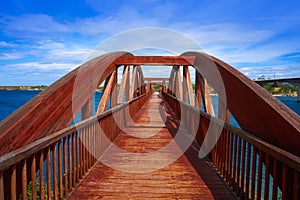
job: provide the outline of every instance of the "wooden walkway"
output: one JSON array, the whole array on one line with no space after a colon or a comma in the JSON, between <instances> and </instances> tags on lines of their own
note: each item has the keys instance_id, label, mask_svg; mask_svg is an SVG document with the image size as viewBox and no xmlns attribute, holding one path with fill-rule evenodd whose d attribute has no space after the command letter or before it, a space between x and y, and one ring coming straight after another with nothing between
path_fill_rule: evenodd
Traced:
<instances>
[{"instance_id":1,"label":"wooden walkway","mask_svg":"<svg viewBox=\"0 0 300 200\"><path fill-rule=\"evenodd\" d=\"M225 185L221 179L207 160L198 158L198 146L193 143L184 154L177 144L174 142L173 138L179 128L179 121L171 111L161 97L155 93L137 115L131 124L118 136L114 142L115 145L111 145L97 164L92 169L71 195L69 199L166 199L234 199L233 195ZM186 139L189 140L188 133L182 126L180 130L186 132Z\"/></svg>"}]
</instances>

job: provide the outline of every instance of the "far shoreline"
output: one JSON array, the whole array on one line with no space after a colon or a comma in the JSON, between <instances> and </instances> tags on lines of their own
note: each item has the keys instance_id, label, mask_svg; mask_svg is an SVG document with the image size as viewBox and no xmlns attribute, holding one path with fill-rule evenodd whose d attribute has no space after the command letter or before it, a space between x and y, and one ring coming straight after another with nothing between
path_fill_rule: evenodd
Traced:
<instances>
[{"instance_id":1,"label":"far shoreline","mask_svg":"<svg viewBox=\"0 0 300 200\"><path fill-rule=\"evenodd\" d=\"M36 91L44 90L44 89L48 87L45 85L38 85L36 86L0 86L0 90L5 91L21 90Z\"/></svg>"}]
</instances>

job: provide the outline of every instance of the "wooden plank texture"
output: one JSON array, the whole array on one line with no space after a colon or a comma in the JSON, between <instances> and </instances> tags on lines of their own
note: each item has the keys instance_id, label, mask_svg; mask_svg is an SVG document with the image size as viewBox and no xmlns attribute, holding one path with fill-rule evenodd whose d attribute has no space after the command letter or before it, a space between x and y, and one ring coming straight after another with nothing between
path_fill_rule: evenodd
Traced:
<instances>
[{"instance_id":1,"label":"wooden plank texture","mask_svg":"<svg viewBox=\"0 0 300 200\"><path fill-rule=\"evenodd\" d=\"M195 57L191 56L122 56L117 59L115 63L118 65L171 65L169 66L178 65L193 65L195 61Z\"/></svg>"},{"instance_id":2,"label":"wooden plank texture","mask_svg":"<svg viewBox=\"0 0 300 200\"><path fill-rule=\"evenodd\" d=\"M112 146L106 151L100 161L94 166L86 177L71 195L69 199L136 199L147 199L151 198L158 199L234 199L233 195L227 188L207 160L198 158L198 146L193 143L185 153L165 167L152 171L150 169L154 168L160 163L172 157L181 150L175 142L171 149L164 154L154 155L141 160L136 158L136 156L128 156L132 153L145 153L154 152L170 144L178 129L179 125L179 120L159 95L155 92L142 108L135 117L119 135L113 143L125 151L120 153ZM108 166L116 166L124 170L117 170ZM181 130L188 134L187 130L183 129ZM130 173L125 171L131 171Z\"/></svg>"}]
</instances>

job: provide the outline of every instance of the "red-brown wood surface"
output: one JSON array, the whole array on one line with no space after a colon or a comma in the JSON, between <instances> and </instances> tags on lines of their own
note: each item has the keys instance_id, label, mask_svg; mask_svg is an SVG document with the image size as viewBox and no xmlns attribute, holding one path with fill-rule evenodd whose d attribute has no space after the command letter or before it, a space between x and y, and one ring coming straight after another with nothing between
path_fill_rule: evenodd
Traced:
<instances>
[{"instance_id":1,"label":"red-brown wood surface","mask_svg":"<svg viewBox=\"0 0 300 200\"><path fill-rule=\"evenodd\" d=\"M153 95L140 111L134 119L132 123L121 132L113 143L127 152L120 153L112 146L106 151L100 161L96 164L82 182L71 195L69 199L99 199L103 198L116 199L149 199L149 198L162 199L233 199L234 197L224 184L221 179L207 160L198 158L198 146L193 143L186 153L181 156L173 162L160 169L149 171L182 151L177 144L171 142L179 127L179 122L174 113L169 110L165 103L157 94ZM144 160L136 159L136 156L129 156L130 153L145 153L154 152L168 145L173 145L165 154L155 154L151 157L146 156ZM118 170L102 163L107 163L111 166L113 165L125 170ZM187 133L188 134L187 130L181 129ZM135 169L139 172L134 173ZM161 119L166 119L165 122Z\"/></svg>"},{"instance_id":2,"label":"red-brown wood surface","mask_svg":"<svg viewBox=\"0 0 300 200\"><path fill-rule=\"evenodd\" d=\"M121 57L120 57L115 61L116 65L171 65L169 66L178 65L193 65L195 60L195 57L193 56L123 56Z\"/></svg>"},{"instance_id":3,"label":"red-brown wood surface","mask_svg":"<svg viewBox=\"0 0 300 200\"><path fill-rule=\"evenodd\" d=\"M217 92L220 98L225 97L227 101L227 107L235 118L242 129L262 139L295 155L300 156L300 150L299 146L300 136L300 117L294 112L276 98L271 95L264 89L241 73L226 63L212 56L203 53L191 52L187 52L181 55L184 56L196 56L194 66L197 70ZM222 81L224 85L222 87Z\"/></svg>"}]
</instances>

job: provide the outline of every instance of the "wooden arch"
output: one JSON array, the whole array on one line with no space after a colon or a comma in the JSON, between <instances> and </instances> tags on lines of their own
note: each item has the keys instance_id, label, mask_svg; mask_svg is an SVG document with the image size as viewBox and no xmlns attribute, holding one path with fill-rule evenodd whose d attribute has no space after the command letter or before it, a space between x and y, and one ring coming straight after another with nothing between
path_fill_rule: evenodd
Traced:
<instances>
[{"instance_id":1,"label":"wooden arch","mask_svg":"<svg viewBox=\"0 0 300 200\"><path fill-rule=\"evenodd\" d=\"M92 96L100 84L105 80L107 82L105 92L106 96L98 106L98 111L102 112L105 110L107 102L107 97L114 92L112 83L116 83L116 69L119 65L115 62L119 57L126 56L133 56L132 54L125 52L115 52L102 55L83 64L66 75L54 83L36 96L31 100L0 123L0 155L2 155L53 133L69 126L74 117L74 114L78 113L81 109L82 118L86 118L91 116L91 102ZM142 75L137 83L141 85Z\"/></svg>"},{"instance_id":2,"label":"wooden arch","mask_svg":"<svg viewBox=\"0 0 300 200\"><path fill-rule=\"evenodd\" d=\"M208 95L208 92L202 92L207 90L207 85L206 80L215 89L218 94L222 94L225 92L227 104L227 107L238 122L242 129L288 151L299 156L300 152L299 144L300 138L300 121L299 116L253 81L248 78L240 72L224 62L212 56L203 53L195 52L186 52L180 56L194 56L195 59L193 67L197 70L196 77L202 85L196 84L196 106L199 105L200 98L207 99L202 95ZM170 77L170 86L173 91L177 91L174 87L173 81L179 78L181 76L173 74L178 73L178 68L176 65L172 71ZM212 71L212 65L218 69L222 79L217 82ZM220 91L220 82L223 82L225 91ZM197 89L197 87L201 87L203 89ZM178 94L177 97L182 98ZM208 113L212 114L208 109Z\"/></svg>"},{"instance_id":3,"label":"wooden arch","mask_svg":"<svg viewBox=\"0 0 300 200\"><path fill-rule=\"evenodd\" d=\"M143 79L143 75L140 71L139 65L148 64L153 64L174 66L169 81L169 87L178 94L176 96L183 100L185 95L177 91L187 91L192 103L192 96L190 93L191 84L187 81L185 85L176 84L175 79L179 84L181 77L178 66L193 66L197 69L196 78L199 84L196 85L196 97L195 105L200 107L200 98L205 99L205 95L208 95L207 88L207 83L211 84L217 91L217 93L226 97L227 107L234 116L242 128L248 132L276 145L299 156L300 152L299 144L300 138L300 121L298 116L277 99L273 97L258 85L236 70L227 64L211 56L202 53L194 52L188 52L178 56L135 56L126 52L115 52L106 54L98 57L80 66L50 86L26 104L0 123L0 153L1 155L49 135L68 126L74 117L72 113L78 113L81 109L83 117L88 117L90 113L91 98L96 88L105 80L107 80L106 88L109 95L115 92L113 85L117 81L114 74L118 66L123 65L124 69L122 79L121 94L128 94L137 95L145 90ZM134 66L132 77L133 85L137 85L130 89L128 82L128 65ZM217 82L211 66L212 64L216 67L221 78ZM187 80L190 75L186 67L183 67L184 72L183 77ZM209 109L209 103L207 100L206 112L213 114ZM125 97L118 97L120 102ZM224 92L220 87L223 83ZM131 95L126 95L129 99ZM108 84L111 80L112 84Z\"/></svg>"}]
</instances>

